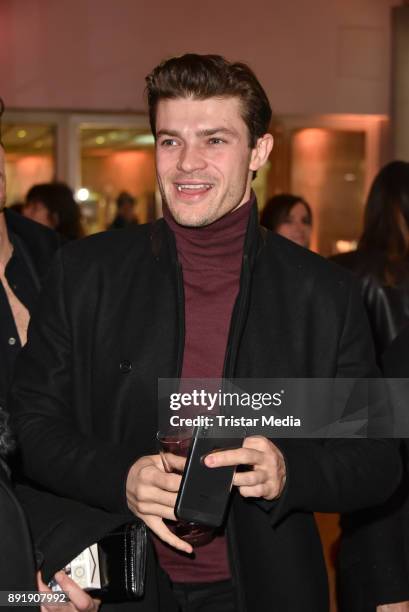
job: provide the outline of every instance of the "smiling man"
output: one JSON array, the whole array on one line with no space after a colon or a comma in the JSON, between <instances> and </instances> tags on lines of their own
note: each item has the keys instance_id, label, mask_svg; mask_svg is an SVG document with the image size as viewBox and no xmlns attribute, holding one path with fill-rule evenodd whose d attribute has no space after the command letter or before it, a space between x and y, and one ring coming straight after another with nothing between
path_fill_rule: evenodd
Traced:
<instances>
[{"instance_id":1,"label":"smiling man","mask_svg":"<svg viewBox=\"0 0 409 612\"><path fill-rule=\"evenodd\" d=\"M400 459L392 442L379 440L273 441L261 436L246 438L242 449L217 453L205 460L210 469L222 465L248 466L235 475L232 501L225 528L207 544L195 550L166 526L165 519L175 520L174 507L181 476L166 472L156 449L158 378L244 378L365 376L375 363L368 326L359 296L345 272L277 235L259 229L256 198L250 189L252 178L268 159L273 144L269 129L272 108L262 87L248 66L229 62L219 56L190 54L163 62L146 78L151 127L156 140L157 177L163 201L164 218L153 224L100 235L66 246L61 252L29 330L29 341L20 360L12 394L13 415L27 476L52 492L112 512L127 512L142 518L151 530L145 597L131 607L140 611L260 612L265 610L319 612L328 611L328 588L321 548L313 516L313 511L348 512L383 502L399 483Z\"/></svg>"},{"instance_id":2,"label":"smiling man","mask_svg":"<svg viewBox=\"0 0 409 612\"><path fill-rule=\"evenodd\" d=\"M261 134L257 142L250 142L250 134L241 114L241 101L236 97L213 98L202 100L189 97L185 99L164 99L158 106L156 119L157 133L157 169L159 185L163 198L175 220L183 226L194 227L206 226L243 205L250 197L252 172L261 167L267 159L274 143L270 133Z\"/></svg>"}]
</instances>

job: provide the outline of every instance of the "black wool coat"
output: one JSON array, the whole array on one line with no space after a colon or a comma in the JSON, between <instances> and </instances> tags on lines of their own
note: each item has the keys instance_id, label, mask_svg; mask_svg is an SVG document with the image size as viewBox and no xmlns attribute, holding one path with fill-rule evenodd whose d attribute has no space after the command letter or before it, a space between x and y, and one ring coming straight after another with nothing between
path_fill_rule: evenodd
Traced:
<instances>
[{"instance_id":1,"label":"black wool coat","mask_svg":"<svg viewBox=\"0 0 409 612\"><path fill-rule=\"evenodd\" d=\"M29 341L20 356L10 399L13 421L18 434L26 475L48 490L109 513L126 513L125 482L130 465L139 457L155 452L157 379L179 376L183 355L183 286L173 236L163 219L153 224L99 235L65 246L59 253L29 328ZM278 440L287 464L287 485L279 500L271 502L247 500L235 493L226 527L233 578L238 590L238 611L319 612L328 611L327 580L319 537L312 512L347 512L379 503L391 494L400 478L400 458L393 443L386 440ZM225 375L244 378L365 376L373 367L374 358L369 329L359 295L348 274L336 266L270 232L259 232L256 207L251 215L245 243L239 296L234 308L225 362ZM167 610L171 604L161 573L156 569L151 571L145 599L134 606L134 610Z\"/></svg>"}]
</instances>

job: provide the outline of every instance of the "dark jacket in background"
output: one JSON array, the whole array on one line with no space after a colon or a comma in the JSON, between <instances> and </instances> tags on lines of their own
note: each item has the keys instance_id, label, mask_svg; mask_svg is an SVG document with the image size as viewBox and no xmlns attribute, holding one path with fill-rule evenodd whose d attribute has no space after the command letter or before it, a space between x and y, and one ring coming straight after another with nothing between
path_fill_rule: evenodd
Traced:
<instances>
[{"instance_id":1,"label":"dark jacket in background","mask_svg":"<svg viewBox=\"0 0 409 612\"><path fill-rule=\"evenodd\" d=\"M367 311L375 344L376 352L379 360L392 341L409 323L409 261L407 277L395 286L387 286L379 280L380 268L381 263L376 256L371 257L362 251L358 251L337 255L331 258L334 262L348 269L360 279L363 299Z\"/></svg>"},{"instance_id":2,"label":"dark jacket in background","mask_svg":"<svg viewBox=\"0 0 409 612\"><path fill-rule=\"evenodd\" d=\"M36 565L28 523L10 477L10 470L4 461L0 459L0 591L31 591L36 589ZM6 277L10 286L22 303L31 311L39 294L41 282L50 265L52 257L59 245L58 238L54 232L39 224L33 222L6 208L4 212L8 234L13 247L13 254L6 267ZM6 441L9 437L6 421L2 412L13 373L15 360L21 348L19 337L4 289L0 286L0 358L1 362L0 373L0 456L8 450ZM14 341L12 345L10 338Z\"/></svg>"},{"instance_id":3,"label":"dark jacket in background","mask_svg":"<svg viewBox=\"0 0 409 612\"><path fill-rule=\"evenodd\" d=\"M138 221L136 218L132 221L128 221L121 215L117 214L117 215L107 229L110 230L124 229L130 226L137 225L138 225Z\"/></svg>"},{"instance_id":4,"label":"dark jacket in background","mask_svg":"<svg viewBox=\"0 0 409 612\"><path fill-rule=\"evenodd\" d=\"M409 443L407 438L402 440L400 449L404 468L403 478L398 488L387 502L377 507L355 514L351 523L352 527L344 538L343 547L348 550L349 557L355 561L348 567L344 567L341 560L338 585L340 612L375 612L377 605L409 601ZM405 328L391 344L382 359L382 367L385 377L392 379L404 378L401 382L391 380L388 384L392 392L391 397L395 410L409 412L409 328ZM400 434L409 433L406 425L406 431Z\"/></svg>"},{"instance_id":5,"label":"dark jacket in background","mask_svg":"<svg viewBox=\"0 0 409 612\"><path fill-rule=\"evenodd\" d=\"M31 539L26 519L20 504L17 500L9 478L8 470L0 459L0 591L24 590L29 591L35 590L36 586L35 573L35 562Z\"/></svg>"},{"instance_id":6,"label":"dark jacket in background","mask_svg":"<svg viewBox=\"0 0 409 612\"><path fill-rule=\"evenodd\" d=\"M137 458L156 452L157 412L157 379L179 377L183 354L183 285L172 233L162 219L154 224L121 231L103 233L67 246L60 251L29 328L29 342L20 355L11 398L11 409L21 446L26 474L50 491L108 513L128 513L124 484L130 467ZM237 610L251 612L273 608L281 612L328 612L327 576L313 512L347 512L382 502L396 488L400 477L400 459L392 442L366 439L298 440L277 440L287 462L287 484L279 501L249 500L234 493L227 528L231 567L238 594ZM368 323L357 291L348 275L323 259L271 233L259 234L256 209L251 215L244 250L240 292L234 309L225 362L225 376L243 378L365 376L375 365ZM149 549L150 576L145 599L134 606L134 610L165 611L173 599ZM75 543L80 551L84 543L80 536Z\"/></svg>"},{"instance_id":7,"label":"dark jacket in background","mask_svg":"<svg viewBox=\"0 0 409 612\"><path fill-rule=\"evenodd\" d=\"M407 569L407 545L409 531L402 522L404 511L409 519L409 511L407 498L409 489L408 473L407 468L399 488L386 504L342 519L344 534L339 562L338 587L340 612L375 612L376 605L409 600L409 575ZM375 344L378 361L387 377L409 377L409 329L405 331L409 321L409 261L407 277L395 286L387 286L380 281L382 260L358 250L353 252L331 257L332 261L348 269L359 278L364 302L368 315ZM344 555L355 561L348 567L343 565ZM406 442L401 447L404 462L408 447Z\"/></svg>"},{"instance_id":8,"label":"dark jacket in background","mask_svg":"<svg viewBox=\"0 0 409 612\"><path fill-rule=\"evenodd\" d=\"M44 277L49 268L53 256L59 245L59 239L55 232L18 214L5 208L4 214L9 238L13 246L13 253L5 272L8 283L17 297L31 313L34 307ZM15 360L21 348L19 337L4 289L0 283L0 406L5 407L5 401L13 373Z\"/></svg>"},{"instance_id":9,"label":"dark jacket in background","mask_svg":"<svg viewBox=\"0 0 409 612\"><path fill-rule=\"evenodd\" d=\"M73 528L77 537L81 533L85 541L91 544L110 531L126 521L128 517L105 513L19 483L13 486L7 466L0 463L0 590L36 590L34 552L30 532L33 540L44 578L48 580L55 571L63 567L67 561L66 554L72 558L78 553L75 548L71 554ZM15 294L31 313L34 309L41 287L54 255L60 244L60 239L55 232L7 209L4 211L9 237L13 246L13 254L6 267L6 277ZM0 397L5 399L10 385L16 359L21 349L19 337L5 293L1 305L0 336L3 340L1 351L0 386ZM17 341L12 346L6 341L11 336Z\"/></svg>"}]
</instances>

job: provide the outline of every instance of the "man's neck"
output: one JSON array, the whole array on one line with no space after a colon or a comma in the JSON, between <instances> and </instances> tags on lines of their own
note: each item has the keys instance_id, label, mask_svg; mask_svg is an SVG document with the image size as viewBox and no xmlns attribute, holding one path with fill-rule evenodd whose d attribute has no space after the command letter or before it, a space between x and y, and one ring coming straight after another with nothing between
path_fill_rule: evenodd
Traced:
<instances>
[{"instance_id":1,"label":"man's neck","mask_svg":"<svg viewBox=\"0 0 409 612\"><path fill-rule=\"evenodd\" d=\"M12 246L10 241L4 212L0 212L0 266L4 269L8 262L11 256L12 252Z\"/></svg>"}]
</instances>

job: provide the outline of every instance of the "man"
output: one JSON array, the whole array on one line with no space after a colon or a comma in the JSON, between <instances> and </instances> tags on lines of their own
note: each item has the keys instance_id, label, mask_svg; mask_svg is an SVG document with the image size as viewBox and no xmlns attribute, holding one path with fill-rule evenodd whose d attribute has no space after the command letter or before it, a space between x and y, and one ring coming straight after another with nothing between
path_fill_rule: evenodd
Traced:
<instances>
[{"instance_id":1,"label":"man","mask_svg":"<svg viewBox=\"0 0 409 612\"><path fill-rule=\"evenodd\" d=\"M11 482L10 471L7 461L15 451L15 443L8 424L8 417L5 408L7 395L17 355L26 341L29 318L39 292L40 286L52 257L59 245L58 237L53 232L6 209L5 151L0 139L0 344L1 359L0 378L0 537L1 543L0 566L0 591L32 591L38 588L43 591L47 590L36 567L36 563L28 524L21 505L28 495L34 497L42 507L48 499L26 487L19 487L21 497L17 497ZM70 591L72 602L62 610L74 612L78 610L94 612L99 605L64 575L58 574L56 578L62 588ZM0 98L0 117L3 111L3 104ZM58 612L61 608L52 606L53 612Z\"/></svg>"},{"instance_id":2,"label":"man","mask_svg":"<svg viewBox=\"0 0 409 612\"><path fill-rule=\"evenodd\" d=\"M111 224L108 229L122 229L130 225L137 224L137 219L135 216L135 210L136 202L134 197L129 193L123 190L118 196L116 201L117 211L115 218Z\"/></svg>"},{"instance_id":3,"label":"man","mask_svg":"<svg viewBox=\"0 0 409 612\"><path fill-rule=\"evenodd\" d=\"M384 501L399 483L400 459L393 443L384 440L272 441L260 436L246 438L243 449L221 452L205 459L208 466L245 464L251 468L237 473L226 529L210 543L195 551L168 528L164 520L173 520L180 475L166 472L156 449L157 416L156 395L158 378L227 377L243 378L365 376L375 361L368 326L358 294L345 272L284 239L259 230L255 198L251 192L251 179L267 160L272 147L270 102L248 66L226 62L222 57L190 54L164 62L147 77L149 112L156 143L157 174L166 216L154 224L100 235L65 247L60 253L30 328L30 339L19 363L12 394L12 406L27 475L54 492L112 512L128 510L143 519L155 536L156 556L150 547L145 598L135 605L134 610L274 611L328 611L327 579L313 511L347 512ZM172 580L169 586L161 567Z\"/></svg>"}]
</instances>

